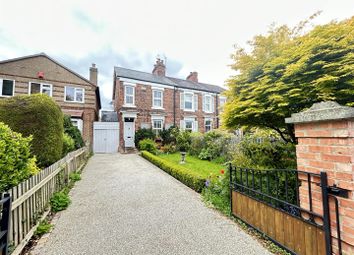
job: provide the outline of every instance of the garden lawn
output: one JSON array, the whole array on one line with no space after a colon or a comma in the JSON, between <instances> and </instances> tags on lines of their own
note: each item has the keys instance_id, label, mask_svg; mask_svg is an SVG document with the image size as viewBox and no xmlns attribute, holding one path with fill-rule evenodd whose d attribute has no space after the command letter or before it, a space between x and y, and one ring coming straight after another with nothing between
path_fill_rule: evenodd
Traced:
<instances>
[{"instance_id":1,"label":"garden lawn","mask_svg":"<svg viewBox=\"0 0 354 255\"><path fill-rule=\"evenodd\" d=\"M211 175L219 175L222 169L226 170L227 166L213 162L208 161L206 160L202 160L196 157L188 155L186 155L186 163L184 164L180 164L181 157L180 153L176 153L172 154L161 154L157 156L163 159L174 163L177 165L181 166L199 174L202 178L207 178Z\"/></svg>"}]
</instances>

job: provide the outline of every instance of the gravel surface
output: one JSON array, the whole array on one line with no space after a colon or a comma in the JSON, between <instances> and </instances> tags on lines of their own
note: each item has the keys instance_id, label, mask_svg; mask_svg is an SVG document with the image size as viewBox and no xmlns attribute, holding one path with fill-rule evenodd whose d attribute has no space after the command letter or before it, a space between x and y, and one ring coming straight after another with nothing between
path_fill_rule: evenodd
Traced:
<instances>
[{"instance_id":1,"label":"gravel surface","mask_svg":"<svg viewBox=\"0 0 354 255\"><path fill-rule=\"evenodd\" d=\"M82 180L78 182L72 192L72 203L67 210L62 212L53 231L44 245L37 248L36 254L46 255L97 254L197 254L242 254L246 255L257 254L270 254L267 250L230 220L204 205L199 194L190 189L139 156L134 154L125 155L115 154L97 154L90 159L82 175Z\"/></svg>"}]
</instances>

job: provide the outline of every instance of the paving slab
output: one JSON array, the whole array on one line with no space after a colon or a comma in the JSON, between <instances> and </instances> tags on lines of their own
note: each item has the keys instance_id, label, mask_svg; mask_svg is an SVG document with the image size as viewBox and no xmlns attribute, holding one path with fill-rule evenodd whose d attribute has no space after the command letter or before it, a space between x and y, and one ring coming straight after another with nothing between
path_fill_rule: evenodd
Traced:
<instances>
[{"instance_id":1,"label":"paving slab","mask_svg":"<svg viewBox=\"0 0 354 255\"><path fill-rule=\"evenodd\" d=\"M71 193L72 203L67 210L61 212L54 229L44 244L34 250L34 254L48 255L127 254L210 254L216 255L235 254L249 255L254 254L271 254L254 238L246 233L233 222L214 210L205 206L199 194L195 192L136 154L96 154L89 161L82 174L82 180L77 183Z\"/></svg>"}]
</instances>

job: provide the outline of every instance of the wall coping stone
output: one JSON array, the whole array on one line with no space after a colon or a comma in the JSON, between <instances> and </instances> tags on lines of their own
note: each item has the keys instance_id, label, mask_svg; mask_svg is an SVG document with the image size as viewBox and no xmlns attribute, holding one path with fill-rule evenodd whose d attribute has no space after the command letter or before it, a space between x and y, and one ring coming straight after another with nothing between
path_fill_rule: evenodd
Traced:
<instances>
[{"instance_id":1,"label":"wall coping stone","mask_svg":"<svg viewBox=\"0 0 354 255\"><path fill-rule=\"evenodd\" d=\"M352 107L343 106L333 101L326 101L324 102L316 103L311 107L309 109L299 113L295 113L291 115L291 117L285 119L285 123L303 123L323 121L336 120L349 119L354 118L354 108Z\"/></svg>"}]
</instances>

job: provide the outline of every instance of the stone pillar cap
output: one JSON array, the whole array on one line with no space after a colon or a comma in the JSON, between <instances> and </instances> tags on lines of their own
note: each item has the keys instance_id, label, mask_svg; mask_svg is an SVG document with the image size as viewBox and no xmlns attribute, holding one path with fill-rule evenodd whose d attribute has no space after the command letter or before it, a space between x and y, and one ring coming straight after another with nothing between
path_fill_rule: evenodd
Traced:
<instances>
[{"instance_id":1,"label":"stone pillar cap","mask_svg":"<svg viewBox=\"0 0 354 255\"><path fill-rule=\"evenodd\" d=\"M343 106L333 101L324 101L326 102L315 103L312 107L305 111L298 113L292 114L290 118L286 118L285 121L287 123L302 123L322 121L337 120L354 118L354 108L352 107Z\"/></svg>"}]
</instances>

